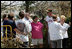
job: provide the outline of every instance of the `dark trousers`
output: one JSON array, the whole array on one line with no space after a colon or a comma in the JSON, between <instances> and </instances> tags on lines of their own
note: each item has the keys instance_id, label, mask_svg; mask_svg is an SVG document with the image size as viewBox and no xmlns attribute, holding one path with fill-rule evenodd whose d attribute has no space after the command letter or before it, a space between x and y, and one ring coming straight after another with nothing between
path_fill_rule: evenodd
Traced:
<instances>
[{"instance_id":1,"label":"dark trousers","mask_svg":"<svg viewBox=\"0 0 72 49\"><path fill-rule=\"evenodd\" d=\"M59 40L51 41L51 47L54 48L62 48L62 40L61 39Z\"/></svg>"},{"instance_id":2,"label":"dark trousers","mask_svg":"<svg viewBox=\"0 0 72 49\"><path fill-rule=\"evenodd\" d=\"M63 40L63 48L68 48L68 38L64 39Z\"/></svg>"}]
</instances>

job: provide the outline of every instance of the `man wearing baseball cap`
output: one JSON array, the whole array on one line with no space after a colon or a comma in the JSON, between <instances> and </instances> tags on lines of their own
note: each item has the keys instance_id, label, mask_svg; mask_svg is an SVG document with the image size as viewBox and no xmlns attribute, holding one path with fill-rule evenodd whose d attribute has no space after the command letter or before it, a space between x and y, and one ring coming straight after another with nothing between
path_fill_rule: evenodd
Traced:
<instances>
[{"instance_id":1,"label":"man wearing baseball cap","mask_svg":"<svg viewBox=\"0 0 72 49\"><path fill-rule=\"evenodd\" d=\"M48 23L47 28L48 29L50 28L48 28L51 23L53 22L52 13L52 9L48 9L47 11L46 9L47 15L45 18L45 21ZM47 34L48 46L51 47L50 40L49 33L49 32L45 34Z\"/></svg>"}]
</instances>

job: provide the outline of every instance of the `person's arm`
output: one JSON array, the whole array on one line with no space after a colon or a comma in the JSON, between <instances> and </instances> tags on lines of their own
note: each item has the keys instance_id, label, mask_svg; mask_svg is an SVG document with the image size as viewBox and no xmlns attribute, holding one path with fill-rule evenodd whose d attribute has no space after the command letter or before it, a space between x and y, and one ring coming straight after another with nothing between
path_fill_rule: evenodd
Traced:
<instances>
[{"instance_id":1,"label":"person's arm","mask_svg":"<svg viewBox=\"0 0 72 49\"><path fill-rule=\"evenodd\" d=\"M60 17L58 15L57 20L59 23L60 21Z\"/></svg>"},{"instance_id":2,"label":"person's arm","mask_svg":"<svg viewBox=\"0 0 72 49\"><path fill-rule=\"evenodd\" d=\"M71 26L71 22L69 22L70 27Z\"/></svg>"},{"instance_id":3,"label":"person's arm","mask_svg":"<svg viewBox=\"0 0 72 49\"><path fill-rule=\"evenodd\" d=\"M69 30L68 29L70 26L68 24L64 27L65 26L62 26L59 22L57 26L59 29L65 30Z\"/></svg>"},{"instance_id":4,"label":"person's arm","mask_svg":"<svg viewBox=\"0 0 72 49\"><path fill-rule=\"evenodd\" d=\"M14 31L19 34L28 35L24 32L21 32L16 28L15 27Z\"/></svg>"},{"instance_id":5,"label":"person's arm","mask_svg":"<svg viewBox=\"0 0 72 49\"><path fill-rule=\"evenodd\" d=\"M21 34L21 32L16 28L15 27L14 31L19 34Z\"/></svg>"}]
</instances>

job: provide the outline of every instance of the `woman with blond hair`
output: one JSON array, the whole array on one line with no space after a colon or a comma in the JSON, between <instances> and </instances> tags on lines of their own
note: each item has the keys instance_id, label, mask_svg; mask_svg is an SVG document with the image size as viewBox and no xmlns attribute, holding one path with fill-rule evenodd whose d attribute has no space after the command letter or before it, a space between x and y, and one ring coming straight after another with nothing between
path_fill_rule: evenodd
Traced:
<instances>
[{"instance_id":1,"label":"woman with blond hair","mask_svg":"<svg viewBox=\"0 0 72 49\"><path fill-rule=\"evenodd\" d=\"M68 29L67 27L67 30L60 30L61 34L62 32L63 38L63 47L65 48L67 44L68 35L67 31ZM61 20L60 21L62 26L66 27L68 24L66 22L65 24L66 17L63 15L62 14L60 18ZM70 21L69 24L69 25L71 25Z\"/></svg>"}]
</instances>

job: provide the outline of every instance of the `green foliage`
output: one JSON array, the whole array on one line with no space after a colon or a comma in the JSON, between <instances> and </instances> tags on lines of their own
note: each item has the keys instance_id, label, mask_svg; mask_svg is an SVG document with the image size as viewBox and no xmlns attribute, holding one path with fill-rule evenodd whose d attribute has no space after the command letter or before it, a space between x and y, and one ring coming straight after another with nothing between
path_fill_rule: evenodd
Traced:
<instances>
[{"instance_id":1,"label":"green foliage","mask_svg":"<svg viewBox=\"0 0 72 49\"><path fill-rule=\"evenodd\" d=\"M66 17L66 23L72 22L71 21L71 17Z\"/></svg>"}]
</instances>

